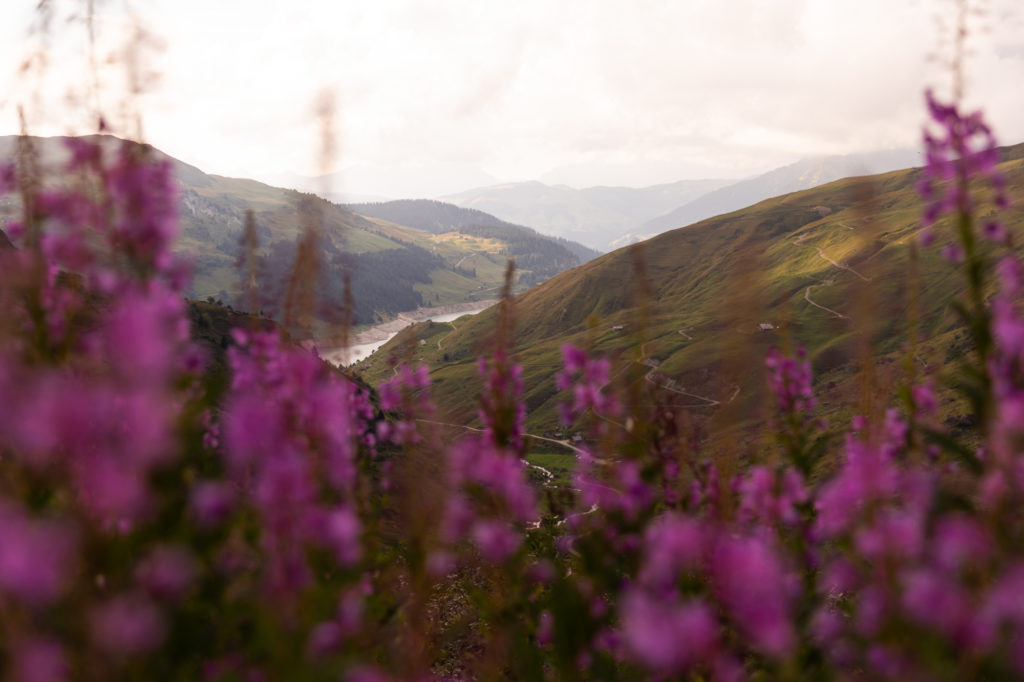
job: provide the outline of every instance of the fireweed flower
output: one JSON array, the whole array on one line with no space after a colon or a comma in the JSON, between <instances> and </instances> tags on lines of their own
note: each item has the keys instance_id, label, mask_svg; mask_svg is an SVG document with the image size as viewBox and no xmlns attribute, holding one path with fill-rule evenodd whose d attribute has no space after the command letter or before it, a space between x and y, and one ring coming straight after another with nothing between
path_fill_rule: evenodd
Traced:
<instances>
[{"instance_id":1,"label":"fireweed flower","mask_svg":"<svg viewBox=\"0 0 1024 682\"><path fill-rule=\"evenodd\" d=\"M916 560L922 552L924 541L922 524L923 520L919 515L901 510L888 510L879 514L867 525L860 528L855 535L854 542L859 556L869 561L903 561Z\"/></svg>"},{"instance_id":2,"label":"fireweed flower","mask_svg":"<svg viewBox=\"0 0 1024 682\"><path fill-rule=\"evenodd\" d=\"M660 675L678 675L686 673L696 665L711 658L718 636L718 624L711 608L700 599L672 602L640 590L631 589L624 594L620 614L624 644L631 657L648 669Z\"/></svg>"},{"instance_id":3,"label":"fireweed flower","mask_svg":"<svg viewBox=\"0 0 1024 682\"><path fill-rule=\"evenodd\" d=\"M155 546L136 568L135 573L136 582L149 593L155 597L173 601L182 598L192 585L198 572L196 561L190 552L185 547L170 545Z\"/></svg>"},{"instance_id":4,"label":"fireweed flower","mask_svg":"<svg viewBox=\"0 0 1024 682\"><path fill-rule=\"evenodd\" d=\"M419 365L414 369L403 363L394 378L381 383L378 389L381 402L381 409L394 415L393 421L381 420L377 422L373 436L376 440L393 443L397 445L411 445L420 441L420 435L417 429L416 419L431 416L434 410L428 391L430 384L429 368L425 365Z\"/></svg>"},{"instance_id":5,"label":"fireweed flower","mask_svg":"<svg viewBox=\"0 0 1024 682\"><path fill-rule=\"evenodd\" d=\"M961 191L975 176L988 179L995 193L996 203L1001 207L1006 206L1005 179L994 169L1000 159L994 134L984 120L980 111L964 116L955 104L945 105L936 100L930 89L925 94L929 112L934 128L924 130L923 138L927 163L918 187L922 196L933 201L925 209L925 221L953 209L969 212L972 207L969 196ZM943 193L934 185L937 180L956 180Z\"/></svg>"},{"instance_id":6,"label":"fireweed flower","mask_svg":"<svg viewBox=\"0 0 1024 682\"><path fill-rule=\"evenodd\" d=\"M674 514L669 514L659 518L650 525L645 533L644 540L645 555L644 563L639 575L643 583L660 589L669 590L675 583L681 573L703 570L709 548L709 542L713 534L710 527L692 518Z\"/></svg>"},{"instance_id":7,"label":"fireweed flower","mask_svg":"<svg viewBox=\"0 0 1024 682\"><path fill-rule=\"evenodd\" d=\"M183 302L177 277L180 268L168 249L177 225L174 210L176 198L168 164L154 171L151 158L135 157L129 173L126 156L135 153L129 144L118 149L111 164L122 167L120 190L107 188L100 162L95 162L104 191L83 193L74 187L44 190L36 197L38 241L0 254L5 280L23 288L11 305L13 318L25 317L26 337L33 339L34 348L5 345L1 352L14 354L1 359L0 399L7 405L17 405L15 419L0 419L0 439L14 446L14 460L41 475L64 474L72 504L105 532L125 533L145 521L154 507L150 476L177 456L175 430L183 401L177 383L194 368ZM159 221L162 238L151 242L148 258L123 268L125 251L136 236L125 217L137 207L154 207L153 219ZM71 162L81 165L105 157L99 148L77 140ZM24 315L25 300L41 308L35 316ZM43 364L17 362L27 354ZM101 306L88 299L98 292L104 300ZM124 234L114 239L115 224L122 224ZM76 315L90 321L71 324ZM41 279L30 276L37 271L45 273ZM131 180L132 171L143 178Z\"/></svg>"},{"instance_id":8,"label":"fireweed flower","mask_svg":"<svg viewBox=\"0 0 1024 682\"><path fill-rule=\"evenodd\" d=\"M181 284L177 277L177 264L169 249L177 229L177 190L170 161L147 161L140 158L140 151L134 146L125 145L122 152L108 169L104 184L108 189L112 201L118 208L110 238L119 251L128 255L136 267L172 275L171 281Z\"/></svg>"},{"instance_id":9,"label":"fireweed flower","mask_svg":"<svg viewBox=\"0 0 1024 682\"><path fill-rule=\"evenodd\" d=\"M798 350L796 358L785 356L775 349L770 350L765 362L769 372L769 385L775 395L779 408L784 412L800 413L809 415L815 409L817 402L813 394L811 364L806 358L806 351L802 348Z\"/></svg>"},{"instance_id":10,"label":"fireweed flower","mask_svg":"<svg viewBox=\"0 0 1024 682\"><path fill-rule=\"evenodd\" d=\"M614 416L620 413L620 407L614 396L605 391L610 379L611 362L604 358L591 358L583 349L567 344L562 347L564 370L555 376L556 388L561 391L572 391L573 398L571 402L564 402L560 408L562 424L569 425L587 410L592 410L599 415Z\"/></svg>"},{"instance_id":11,"label":"fireweed flower","mask_svg":"<svg viewBox=\"0 0 1024 682\"><path fill-rule=\"evenodd\" d=\"M324 657L337 649L342 642L343 638L342 628L336 623L332 621L326 621L316 625L310 633L306 648L307 657L315 659Z\"/></svg>"},{"instance_id":12,"label":"fireweed flower","mask_svg":"<svg viewBox=\"0 0 1024 682\"><path fill-rule=\"evenodd\" d=\"M577 453L576 470L573 475L573 486L578 492L578 512L568 519L570 526L575 527L588 522L589 511L600 510L601 514L618 513L628 520L634 520L657 501L655 489L644 481L641 475L641 466L638 462L629 460L613 462L595 460L585 448Z\"/></svg>"},{"instance_id":13,"label":"fireweed flower","mask_svg":"<svg viewBox=\"0 0 1024 682\"><path fill-rule=\"evenodd\" d=\"M509 558L518 551L522 543L522 526L538 519L535 495L526 478L526 466L515 451L496 446L489 438L464 438L451 448L448 455L448 486L451 493L446 505L442 533L448 543L456 543L467 538L487 561L499 563Z\"/></svg>"},{"instance_id":14,"label":"fireweed flower","mask_svg":"<svg viewBox=\"0 0 1024 682\"><path fill-rule=\"evenodd\" d=\"M820 538L831 538L846 531L855 524L861 512L874 501L888 499L896 494L899 489L900 474L891 457L852 434L847 437L845 462L839 472L821 488L816 498L815 505L817 514L816 531Z\"/></svg>"},{"instance_id":15,"label":"fireweed flower","mask_svg":"<svg viewBox=\"0 0 1024 682\"><path fill-rule=\"evenodd\" d=\"M276 334L236 332L236 344L227 355L233 374L222 420L225 456L231 478L240 493L239 502L253 506L261 521L260 544L267 558L264 575L268 588L281 599L291 599L311 584L313 577L306 552L310 546L328 549L340 565L350 566L362 557L362 523L353 507L358 474L357 453L372 414L367 398L349 382L337 378L316 356L305 350L284 347ZM199 517L215 524L231 503L227 487L207 481L193 493L193 510Z\"/></svg>"},{"instance_id":16,"label":"fireweed flower","mask_svg":"<svg viewBox=\"0 0 1024 682\"><path fill-rule=\"evenodd\" d=\"M511 361L503 350L497 350L489 363L483 356L478 361L478 372L485 381L485 385L480 397L481 403L478 414L483 425L485 436L498 446L507 445L513 449L521 452L524 446L523 437L525 430L526 407L521 398L523 389L522 366Z\"/></svg>"},{"instance_id":17,"label":"fireweed flower","mask_svg":"<svg viewBox=\"0 0 1024 682\"><path fill-rule=\"evenodd\" d=\"M917 188L920 195L926 202L921 221L923 228L922 241L931 242L931 234L928 228L944 215L952 213L969 214L975 209L971 193L972 183L977 179L986 180L990 187L997 208L1006 208L1009 204L1005 179L996 167L1000 159L995 136L979 111L964 116L955 104L945 105L936 100L930 89L925 94L932 125L923 132L926 161ZM1002 235L996 223L996 227L987 229L985 233L997 241Z\"/></svg>"},{"instance_id":18,"label":"fireweed flower","mask_svg":"<svg viewBox=\"0 0 1024 682\"><path fill-rule=\"evenodd\" d=\"M752 646L766 655L782 658L791 654L797 642L791 619L792 601L796 586L794 576L789 574L773 547L761 538L721 537L713 551L711 565L711 579L716 593L726 607L737 628L748 636Z\"/></svg>"},{"instance_id":19,"label":"fireweed flower","mask_svg":"<svg viewBox=\"0 0 1024 682\"><path fill-rule=\"evenodd\" d=\"M77 550L77 535L69 524L46 520L35 520L6 500L0 497L0 590L6 597L20 601L32 606L41 606L53 602L67 589L74 570Z\"/></svg>"},{"instance_id":20,"label":"fireweed flower","mask_svg":"<svg viewBox=\"0 0 1024 682\"><path fill-rule=\"evenodd\" d=\"M332 551L338 564L342 566L348 566L355 565L362 557L362 524L354 509L347 507L336 507L315 520L316 528L314 535L321 543Z\"/></svg>"},{"instance_id":21,"label":"fireweed flower","mask_svg":"<svg viewBox=\"0 0 1024 682\"><path fill-rule=\"evenodd\" d=\"M981 623L975 622L973 614L978 606L964 587L952 576L925 568L921 568L907 572L903 577L903 591L901 599L901 606L910 619L922 626L936 630L948 639L971 648L990 641L993 633L981 628Z\"/></svg>"},{"instance_id":22,"label":"fireweed flower","mask_svg":"<svg viewBox=\"0 0 1024 682\"><path fill-rule=\"evenodd\" d=\"M1020 263L1014 255L1006 255L998 262L997 267L1000 289L991 302L991 328L995 349L988 359L987 370L991 378L994 401L994 412L989 423L991 455L987 460L987 475L993 485L998 477L1002 477L1004 484L1013 482L1018 492L1024 489L1024 466L1020 461L1021 445L1024 441L1024 372L1024 320L1020 313L1020 297L1022 277Z\"/></svg>"},{"instance_id":23,"label":"fireweed flower","mask_svg":"<svg viewBox=\"0 0 1024 682\"><path fill-rule=\"evenodd\" d=\"M657 519L647 528L642 545L642 563L635 584L628 586L622 595L619 610L621 636L627 655L651 671L662 675L681 674L710 661L715 654L719 633L719 625L713 610L703 598L679 594L676 586L681 578L705 574L713 528L679 514L668 514Z\"/></svg>"},{"instance_id":24,"label":"fireweed flower","mask_svg":"<svg viewBox=\"0 0 1024 682\"><path fill-rule=\"evenodd\" d=\"M378 388L381 400L381 408L386 411L400 410L404 407L403 396L405 391L414 392L427 389L430 385L429 368L425 365L419 365L415 369L404 364L399 367L397 376L381 383Z\"/></svg>"},{"instance_id":25,"label":"fireweed flower","mask_svg":"<svg viewBox=\"0 0 1024 682\"><path fill-rule=\"evenodd\" d=\"M770 527L778 524L793 525L799 521L800 515L797 505L807 502L810 496L804 485L803 477L797 470L788 468L781 472L773 472L766 467L758 466L740 478L737 485L740 498L739 518L748 523L762 524Z\"/></svg>"},{"instance_id":26,"label":"fireweed flower","mask_svg":"<svg viewBox=\"0 0 1024 682\"><path fill-rule=\"evenodd\" d=\"M151 602L140 594L129 593L117 596L94 608L91 613L90 624L91 635L97 648L113 658L127 658L151 652L162 643L166 635L167 626L159 609Z\"/></svg>"},{"instance_id":27,"label":"fireweed flower","mask_svg":"<svg viewBox=\"0 0 1024 682\"><path fill-rule=\"evenodd\" d=\"M70 678L70 670L64 648L56 641L38 638L15 640L10 648L12 658L10 679L22 682L63 682Z\"/></svg>"},{"instance_id":28,"label":"fireweed flower","mask_svg":"<svg viewBox=\"0 0 1024 682\"><path fill-rule=\"evenodd\" d=\"M474 545L478 548L483 558L491 563L499 563L511 557L522 546L522 535L517 529L506 522L492 519L478 519L473 524L470 531L470 536Z\"/></svg>"},{"instance_id":29,"label":"fireweed flower","mask_svg":"<svg viewBox=\"0 0 1024 682\"><path fill-rule=\"evenodd\" d=\"M697 476L691 481L686 502L689 510L695 514L701 511L710 518L714 518L717 513L717 507L720 497L720 490L721 480L716 466L709 460L705 460L700 463Z\"/></svg>"},{"instance_id":30,"label":"fireweed flower","mask_svg":"<svg viewBox=\"0 0 1024 682\"><path fill-rule=\"evenodd\" d=\"M231 483L224 481L204 480L196 483L191 490L189 502L190 512L200 527L212 527L225 521L231 513L238 496L235 487Z\"/></svg>"}]
</instances>

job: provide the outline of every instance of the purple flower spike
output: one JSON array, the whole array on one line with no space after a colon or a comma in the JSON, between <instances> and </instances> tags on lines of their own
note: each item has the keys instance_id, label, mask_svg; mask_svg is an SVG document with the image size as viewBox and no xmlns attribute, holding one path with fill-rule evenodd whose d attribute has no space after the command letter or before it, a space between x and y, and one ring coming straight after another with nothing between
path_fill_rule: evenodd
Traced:
<instances>
[{"instance_id":1,"label":"purple flower spike","mask_svg":"<svg viewBox=\"0 0 1024 682\"><path fill-rule=\"evenodd\" d=\"M983 230L984 235L993 242L1002 243L1007 240L1008 234L1002 223L996 220L992 220L985 223Z\"/></svg>"},{"instance_id":2,"label":"purple flower spike","mask_svg":"<svg viewBox=\"0 0 1024 682\"><path fill-rule=\"evenodd\" d=\"M752 644L766 654L783 658L791 652L797 641L790 617L790 596L793 590L792 582L772 549L762 540L754 538L724 538L714 552L712 577L718 592L737 626L749 636Z\"/></svg>"},{"instance_id":3,"label":"purple flower spike","mask_svg":"<svg viewBox=\"0 0 1024 682\"><path fill-rule=\"evenodd\" d=\"M801 348L798 352L796 358L785 356L775 349L770 350L765 362L769 370L769 384L775 395L781 411L809 414L815 409L817 402L813 395L811 364L806 358L806 352Z\"/></svg>"},{"instance_id":4,"label":"purple flower spike","mask_svg":"<svg viewBox=\"0 0 1024 682\"><path fill-rule=\"evenodd\" d=\"M964 254L962 247L957 244L950 244L942 249L942 257L952 263L959 264L963 262Z\"/></svg>"},{"instance_id":5,"label":"purple flower spike","mask_svg":"<svg viewBox=\"0 0 1024 682\"><path fill-rule=\"evenodd\" d=\"M678 604L669 603L641 592L631 591L624 597L620 616L625 646L635 659L649 669L663 675L678 675L684 673L700 661L709 658L713 652L718 630L716 619L707 605L700 601Z\"/></svg>"},{"instance_id":6,"label":"purple flower spike","mask_svg":"<svg viewBox=\"0 0 1024 682\"><path fill-rule=\"evenodd\" d=\"M987 179L998 207L1002 209L1008 205L1005 189L1005 178L995 169L1000 159L995 138L979 111L963 116L955 104L947 105L937 102L932 91L927 90L925 96L931 119L937 131L925 130L923 135L926 163L917 185L918 193L925 202L921 223L926 229L944 215L955 212L970 213L975 203L969 188L974 177ZM930 234L922 231L921 242L927 246L926 234L930 242Z\"/></svg>"},{"instance_id":7,"label":"purple flower spike","mask_svg":"<svg viewBox=\"0 0 1024 682\"><path fill-rule=\"evenodd\" d=\"M154 548L139 565L136 571L136 580L146 590L154 596L170 600L177 600L184 596L191 586L197 574L197 565L192 555L182 547L167 545Z\"/></svg>"},{"instance_id":8,"label":"purple flower spike","mask_svg":"<svg viewBox=\"0 0 1024 682\"><path fill-rule=\"evenodd\" d=\"M52 602L66 589L68 580L75 564L76 544L75 534L67 527L51 521L35 521L3 502L0 506L0 590L30 605L42 605Z\"/></svg>"},{"instance_id":9,"label":"purple flower spike","mask_svg":"<svg viewBox=\"0 0 1024 682\"><path fill-rule=\"evenodd\" d=\"M70 679L70 672L64 649L54 641L42 639L19 640L10 648L13 658L9 672L9 679L21 682L65 682Z\"/></svg>"},{"instance_id":10,"label":"purple flower spike","mask_svg":"<svg viewBox=\"0 0 1024 682\"><path fill-rule=\"evenodd\" d=\"M486 560L493 563L500 563L512 556L521 547L522 539L520 534L506 523L494 520L480 520L474 524L471 533L472 540Z\"/></svg>"},{"instance_id":11,"label":"purple flower spike","mask_svg":"<svg viewBox=\"0 0 1024 682\"><path fill-rule=\"evenodd\" d=\"M232 511L236 498L236 494L231 484L219 481L201 481L194 486L191 496L191 510L197 521L201 526L208 527L216 525L225 521Z\"/></svg>"},{"instance_id":12,"label":"purple flower spike","mask_svg":"<svg viewBox=\"0 0 1024 682\"><path fill-rule=\"evenodd\" d=\"M150 602L140 595L128 594L116 597L93 610L91 621L91 633L96 646L108 655L118 658L128 657L148 653L161 644L166 633L166 626L159 610Z\"/></svg>"}]
</instances>

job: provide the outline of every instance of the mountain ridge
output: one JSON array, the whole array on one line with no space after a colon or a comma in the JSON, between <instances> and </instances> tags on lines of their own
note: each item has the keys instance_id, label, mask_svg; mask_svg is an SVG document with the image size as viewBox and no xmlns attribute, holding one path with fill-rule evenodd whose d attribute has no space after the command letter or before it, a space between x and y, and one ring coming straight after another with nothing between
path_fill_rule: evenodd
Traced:
<instances>
[{"instance_id":1,"label":"mountain ridge","mask_svg":"<svg viewBox=\"0 0 1024 682\"><path fill-rule=\"evenodd\" d=\"M531 227L507 222L481 210L463 207L437 200L408 199L383 202L348 204L348 208L358 214L379 218L437 234L480 227L506 228L514 232L524 232L538 238L550 240L558 247L567 249L578 257L581 263L597 257L600 253L581 244L555 236L542 234Z\"/></svg>"},{"instance_id":2,"label":"mountain ridge","mask_svg":"<svg viewBox=\"0 0 1024 682\"><path fill-rule=\"evenodd\" d=\"M867 342L881 367L896 367L909 337L908 320L918 319L916 357L927 366L941 366L947 353L957 351L958 322L951 303L963 289L962 279L936 246L916 252L922 203L915 190L921 171L913 168L862 178L848 178L777 197L656 236L641 244L617 250L556 277L515 297L517 359L523 366L529 430L536 433L558 430L558 394L552 377L561 369L560 347L566 343L590 348L615 360L613 375L643 360L643 377L700 414L713 415L720 409L741 410L761 403L750 398L763 388L763 358L770 346L804 344L818 374L830 387L827 397L838 418L849 418L835 394L848 385L859 349ZM413 346L415 360L431 365L434 396L445 418L454 423L473 423L475 402L456 387L471 379L476 355L488 352L479 340L490 338L497 318L491 309L462 322L456 331L423 324L406 331L381 350L365 370L368 377L384 376L387 356ZM1016 206L1024 199L1024 146L1001 148L1003 171ZM1024 212L1014 208L1004 215L1010 230L1024 228ZM947 219L935 228L939 245L953 238L953 223ZM995 253L999 246L988 242L984 248ZM906 275L916 269L916 285ZM422 338L425 345L409 345Z\"/></svg>"},{"instance_id":3,"label":"mountain ridge","mask_svg":"<svg viewBox=\"0 0 1024 682\"><path fill-rule=\"evenodd\" d=\"M257 307L273 315L285 297L296 260L297 241L308 225L319 225L321 272L316 315L326 324L337 317L338 305L345 300L345 279L349 276L357 323L376 323L400 312L424 306L475 301L492 297L501 286L505 265L504 251L523 241L518 232L502 242L502 235L438 235L362 216L314 195L272 186L256 180L212 175L146 144L149 153L172 164L179 187L179 213L181 228L173 250L192 259L195 271L189 295L195 298L216 298L241 304L238 256L247 210L253 213L259 245L257 256L261 293ZM546 237L547 241L538 253L526 251L520 259L540 269L524 268L520 290L529 282L540 281L563 268L579 264L573 254L544 258L558 243ZM47 183L64 183L63 164L68 155L63 137L30 138L38 153ZM109 153L127 142L111 136L87 136ZM0 156L12 157L18 137L0 138ZM18 196L6 197L0 213L14 218Z\"/></svg>"},{"instance_id":4,"label":"mountain ridge","mask_svg":"<svg viewBox=\"0 0 1024 682\"><path fill-rule=\"evenodd\" d=\"M626 233L616 241L616 246L647 238L668 230L686 226L705 219L737 210L769 198L814 187L844 178L876 174L920 165L921 153L911 150L886 150L850 155L839 155L807 158L711 191L662 215L638 225L633 233Z\"/></svg>"},{"instance_id":5,"label":"mountain ridge","mask_svg":"<svg viewBox=\"0 0 1024 682\"><path fill-rule=\"evenodd\" d=\"M669 210L683 202L730 182L725 180L686 180L640 188L599 186L577 189L564 185L549 185L536 180L479 187L440 198L460 206L485 211L509 222L531 226L540 232L583 243L589 247L603 251L607 250L609 242L631 226Z\"/></svg>"}]
</instances>

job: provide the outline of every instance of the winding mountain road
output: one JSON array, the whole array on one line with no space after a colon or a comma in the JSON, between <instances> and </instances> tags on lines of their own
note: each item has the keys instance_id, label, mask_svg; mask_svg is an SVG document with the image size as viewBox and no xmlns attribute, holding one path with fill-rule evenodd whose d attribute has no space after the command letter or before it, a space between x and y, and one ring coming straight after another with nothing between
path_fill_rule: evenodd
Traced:
<instances>
[{"instance_id":1,"label":"winding mountain road","mask_svg":"<svg viewBox=\"0 0 1024 682\"><path fill-rule=\"evenodd\" d=\"M820 258L821 258L838 268L845 270L855 275L863 281L868 282L871 280L847 265L836 261L825 254L821 248L816 246L811 246L808 248L815 248ZM802 242L812 235L806 234L792 241L792 243L797 246L803 246Z\"/></svg>"},{"instance_id":2,"label":"winding mountain road","mask_svg":"<svg viewBox=\"0 0 1024 682\"><path fill-rule=\"evenodd\" d=\"M443 350L442 345L442 341L444 341L453 333L458 330L456 326L455 326L453 322L449 321L448 324L452 327L452 331L447 334L441 339L437 340L437 350Z\"/></svg>"},{"instance_id":3,"label":"winding mountain road","mask_svg":"<svg viewBox=\"0 0 1024 682\"><path fill-rule=\"evenodd\" d=\"M811 297L811 293L812 289L822 286L830 286L834 285L834 279L828 279L819 284L809 285L805 290L804 298L811 305L829 313L834 317L838 319L850 319L849 316L822 305L814 301ZM849 272L865 282L869 282L872 280L849 266L843 263L837 261L828 256L820 247L807 245L810 248L814 248L820 258L837 268ZM803 242L810 237L813 233L808 233L792 240L792 244L796 246L804 246ZM849 230L854 229L840 222L839 226Z\"/></svg>"},{"instance_id":4,"label":"winding mountain road","mask_svg":"<svg viewBox=\"0 0 1024 682\"><path fill-rule=\"evenodd\" d=\"M849 317L843 314L819 304L810 298L810 293L813 288L820 286L830 286L833 284L830 280L824 283L815 285L810 285L806 288L804 297L807 302L813 306L828 312L838 319L849 319Z\"/></svg>"}]
</instances>

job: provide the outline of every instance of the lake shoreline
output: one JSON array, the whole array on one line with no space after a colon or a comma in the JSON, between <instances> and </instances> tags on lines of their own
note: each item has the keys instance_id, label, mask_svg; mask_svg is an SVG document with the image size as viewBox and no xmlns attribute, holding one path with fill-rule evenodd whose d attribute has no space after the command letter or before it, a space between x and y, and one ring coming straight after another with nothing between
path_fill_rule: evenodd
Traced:
<instances>
[{"instance_id":1,"label":"lake shoreline","mask_svg":"<svg viewBox=\"0 0 1024 682\"><path fill-rule=\"evenodd\" d=\"M402 330L413 324L434 318L462 313L468 314L481 312L498 303L498 299L489 299L429 307L421 307L414 310L401 312L393 319L352 335L348 346L321 347L319 352L323 359L333 364L342 364L349 358L345 357L355 352L356 357L348 362L353 363L363 359ZM358 350L375 347L364 354Z\"/></svg>"},{"instance_id":2,"label":"lake shoreline","mask_svg":"<svg viewBox=\"0 0 1024 682\"><path fill-rule=\"evenodd\" d=\"M387 322L381 323L361 332L352 335L350 345L358 345L380 341L400 331L411 324L424 321L437 316L470 311L481 311L497 303L499 299L487 299L489 300L474 301L430 307L421 307L411 311L399 312L395 319Z\"/></svg>"}]
</instances>

